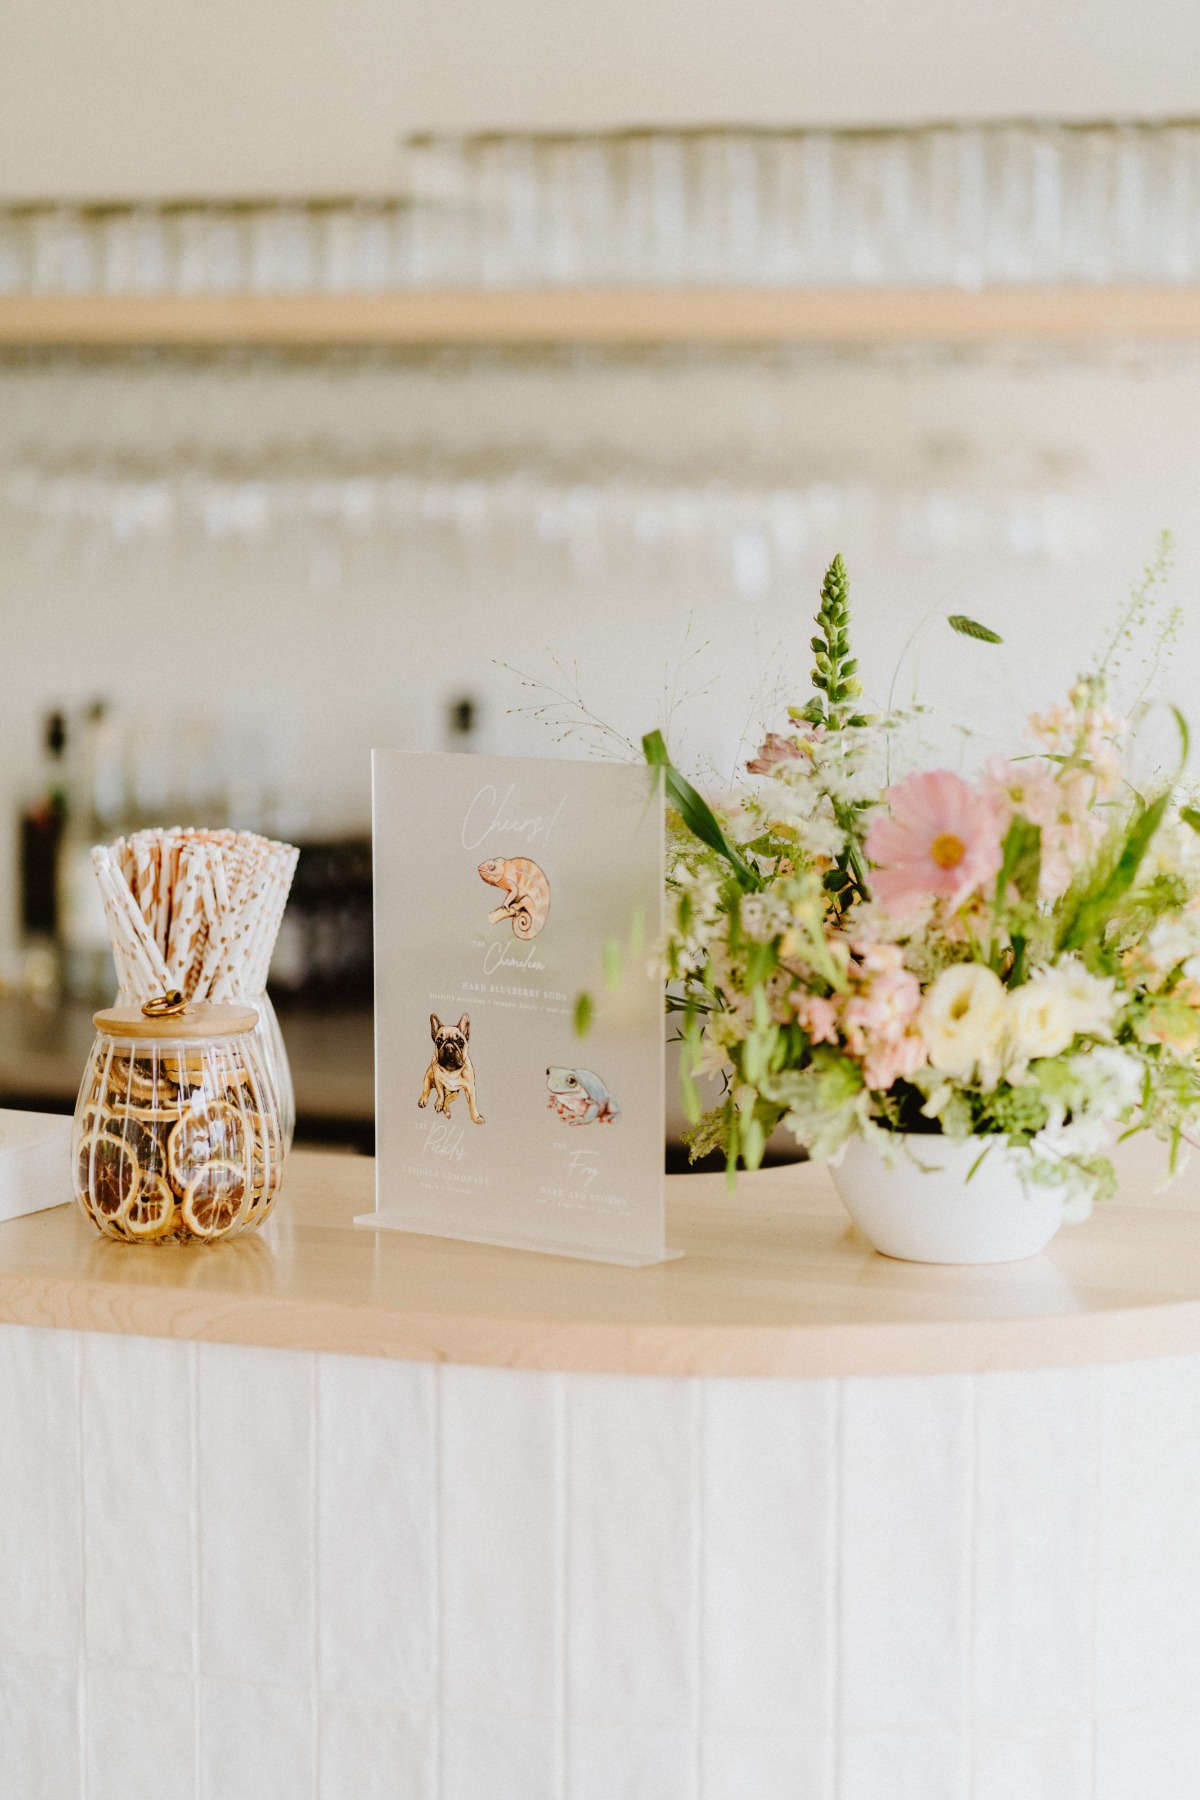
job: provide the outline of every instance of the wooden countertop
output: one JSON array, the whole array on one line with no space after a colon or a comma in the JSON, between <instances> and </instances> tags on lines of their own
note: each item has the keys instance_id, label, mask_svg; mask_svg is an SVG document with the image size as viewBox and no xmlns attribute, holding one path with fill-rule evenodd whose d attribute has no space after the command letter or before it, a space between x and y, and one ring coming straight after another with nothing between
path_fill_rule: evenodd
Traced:
<instances>
[{"instance_id":1,"label":"wooden countertop","mask_svg":"<svg viewBox=\"0 0 1200 1800\"><path fill-rule=\"evenodd\" d=\"M999 1267L950 1269L888 1261L855 1235L821 1166L780 1168L743 1178L731 1199L720 1176L668 1177L669 1241L686 1253L682 1260L639 1271L352 1226L352 1217L372 1207L373 1162L365 1157L296 1153L289 1163L282 1200L262 1232L219 1246L127 1246L101 1239L74 1205L0 1225L0 1321L118 1333L533 1369L687 1375L840 1376L944 1372L1112 1362L1200 1350L1200 1182L1170 1200L1101 1207L1086 1226L1065 1227L1041 1258Z\"/></svg>"}]
</instances>

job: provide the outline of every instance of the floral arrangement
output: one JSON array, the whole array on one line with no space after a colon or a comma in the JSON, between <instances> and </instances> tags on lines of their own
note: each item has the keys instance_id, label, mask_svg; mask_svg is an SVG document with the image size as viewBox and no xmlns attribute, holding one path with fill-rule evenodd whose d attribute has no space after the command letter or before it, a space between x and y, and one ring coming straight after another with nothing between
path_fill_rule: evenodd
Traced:
<instances>
[{"instance_id":1,"label":"floral arrangement","mask_svg":"<svg viewBox=\"0 0 1200 1800\"><path fill-rule=\"evenodd\" d=\"M1153 566L1124 613L1100 667L1080 677L1065 702L1029 719L1029 741L1009 760L991 759L974 781L946 768L919 769L891 782L885 772L905 733L904 717L865 713L851 644L847 574L839 556L826 573L813 641L812 699L788 711L788 729L769 734L728 804L714 811L671 764L660 732L645 739L647 759L663 766L670 807L669 930L664 956L669 1009L679 1016L693 1157L723 1147L729 1170L759 1165L768 1135L781 1122L814 1159L836 1159L854 1133L893 1155L920 1133L979 1140L981 1159L996 1142L1028 1147L1027 1179L1056 1185L1076 1215L1116 1188L1108 1152L1118 1131L1149 1128L1176 1148L1200 1113L1200 818L1168 777L1139 792L1127 771L1132 728L1109 707L1114 652L1148 616L1148 595L1162 570ZM702 1114L696 1077L719 1072L726 1080L720 1105ZM953 615L951 627L984 643L1001 641L986 627Z\"/></svg>"}]
</instances>

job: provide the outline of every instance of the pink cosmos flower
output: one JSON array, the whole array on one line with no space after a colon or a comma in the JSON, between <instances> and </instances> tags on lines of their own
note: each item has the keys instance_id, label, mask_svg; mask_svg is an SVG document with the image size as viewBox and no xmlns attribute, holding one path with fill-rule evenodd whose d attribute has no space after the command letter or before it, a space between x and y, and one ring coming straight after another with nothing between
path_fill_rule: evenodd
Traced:
<instances>
[{"instance_id":1,"label":"pink cosmos flower","mask_svg":"<svg viewBox=\"0 0 1200 1800\"><path fill-rule=\"evenodd\" d=\"M876 900L895 917L910 914L931 898L942 898L953 911L997 873L1002 861L999 813L994 799L971 788L960 776L946 769L915 775L886 791L889 813L876 819L867 838L866 853L875 867L871 882Z\"/></svg>"}]
</instances>

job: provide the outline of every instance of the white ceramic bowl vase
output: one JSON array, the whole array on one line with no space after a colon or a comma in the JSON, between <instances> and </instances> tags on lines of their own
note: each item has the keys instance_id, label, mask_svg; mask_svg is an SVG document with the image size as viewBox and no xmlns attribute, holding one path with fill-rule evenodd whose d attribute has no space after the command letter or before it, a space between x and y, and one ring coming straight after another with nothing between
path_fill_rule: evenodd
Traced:
<instances>
[{"instance_id":1,"label":"white ceramic bowl vase","mask_svg":"<svg viewBox=\"0 0 1200 1800\"><path fill-rule=\"evenodd\" d=\"M856 1136L850 1140L841 1163L830 1170L838 1192L856 1226L878 1251L895 1258L929 1263L978 1264L1014 1261L1035 1255L1049 1243L1063 1221L1063 1203L1058 1190L1022 1182L1022 1162L1030 1154L1001 1140L952 1140L938 1135L898 1134L891 1167L872 1142ZM988 1153L967 1180L985 1147Z\"/></svg>"}]
</instances>

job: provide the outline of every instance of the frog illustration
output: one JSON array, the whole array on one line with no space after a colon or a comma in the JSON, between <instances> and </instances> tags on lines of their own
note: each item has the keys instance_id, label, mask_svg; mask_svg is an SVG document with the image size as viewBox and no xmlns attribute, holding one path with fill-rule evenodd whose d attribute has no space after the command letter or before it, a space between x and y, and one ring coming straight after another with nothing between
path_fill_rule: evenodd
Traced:
<instances>
[{"instance_id":1,"label":"frog illustration","mask_svg":"<svg viewBox=\"0 0 1200 1800\"><path fill-rule=\"evenodd\" d=\"M548 1067L547 1082L550 1094L549 1105L563 1121L572 1126L582 1126L594 1122L613 1123L620 1117L620 1105L597 1074L590 1070L581 1068Z\"/></svg>"}]
</instances>

